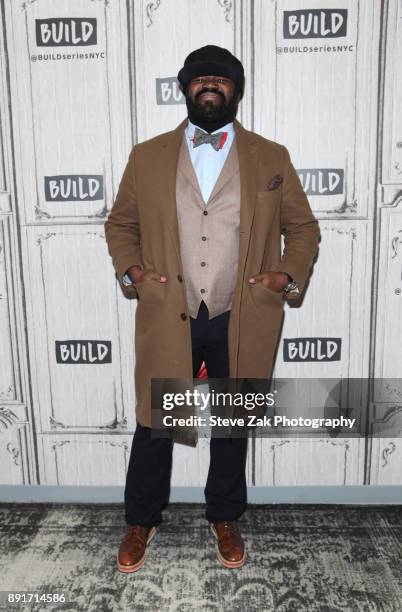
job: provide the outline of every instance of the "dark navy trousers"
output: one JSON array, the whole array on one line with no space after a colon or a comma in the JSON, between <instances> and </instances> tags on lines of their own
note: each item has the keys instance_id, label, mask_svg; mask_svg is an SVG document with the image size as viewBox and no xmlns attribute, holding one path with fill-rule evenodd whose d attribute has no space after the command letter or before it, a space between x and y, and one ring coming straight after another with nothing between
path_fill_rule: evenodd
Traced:
<instances>
[{"instance_id":1,"label":"dark navy trousers","mask_svg":"<svg viewBox=\"0 0 402 612\"><path fill-rule=\"evenodd\" d=\"M151 429L137 424L132 444L125 489L125 514L127 524L136 525L156 526L162 522L162 511L167 506L170 494L173 442L171 438L159 438L151 436ZM210 439L210 460L208 476L204 491L206 502L206 519L210 522L215 522L236 520L244 511L247 501L247 493L245 472L247 451L247 437L233 438L214 438ZM228 326L230 310L209 320L207 305L202 301L196 319L190 317L192 346L193 377L204 360L210 378L229 378L228 339Z\"/></svg>"}]
</instances>

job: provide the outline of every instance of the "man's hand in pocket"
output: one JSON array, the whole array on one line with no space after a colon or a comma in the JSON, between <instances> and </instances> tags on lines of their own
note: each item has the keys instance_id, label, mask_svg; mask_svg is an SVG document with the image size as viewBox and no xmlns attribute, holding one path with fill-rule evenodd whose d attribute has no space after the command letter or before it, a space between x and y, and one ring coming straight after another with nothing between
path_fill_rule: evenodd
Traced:
<instances>
[{"instance_id":1,"label":"man's hand in pocket","mask_svg":"<svg viewBox=\"0 0 402 612\"><path fill-rule=\"evenodd\" d=\"M253 284L260 282L266 287L271 290L275 292L281 293L289 283L289 278L287 274L282 272L270 271L266 271L255 275L249 279L249 282Z\"/></svg>"},{"instance_id":2,"label":"man's hand in pocket","mask_svg":"<svg viewBox=\"0 0 402 612\"><path fill-rule=\"evenodd\" d=\"M166 276L163 275L154 270L143 270L138 266L135 265L130 267L127 271L127 273L131 279L134 284L144 281L151 280L155 280L159 282L166 282L167 280Z\"/></svg>"}]
</instances>

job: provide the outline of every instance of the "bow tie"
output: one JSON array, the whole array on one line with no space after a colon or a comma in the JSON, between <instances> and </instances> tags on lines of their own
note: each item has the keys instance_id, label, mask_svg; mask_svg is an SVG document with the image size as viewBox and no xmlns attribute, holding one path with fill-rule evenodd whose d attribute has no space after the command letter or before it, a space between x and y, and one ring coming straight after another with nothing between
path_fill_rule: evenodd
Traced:
<instances>
[{"instance_id":1,"label":"bow tie","mask_svg":"<svg viewBox=\"0 0 402 612\"><path fill-rule=\"evenodd\" d=\"M222 148L226 140L228 132L219 132L212 134L207 133L203 131L196 127L194 132L193 141L193 148L197 147L203 144L211 144L213 148L217 151Z\"/></svg>"}]
</instances>

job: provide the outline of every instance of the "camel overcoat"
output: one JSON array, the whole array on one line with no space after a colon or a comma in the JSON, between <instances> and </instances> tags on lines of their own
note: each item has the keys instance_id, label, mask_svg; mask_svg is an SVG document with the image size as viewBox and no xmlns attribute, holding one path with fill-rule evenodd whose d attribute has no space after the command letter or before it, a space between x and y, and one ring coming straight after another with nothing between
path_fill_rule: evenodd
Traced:
<instances>
[{"instance_id":1,"label":"camel overcoat","mask_svg":"<svg viewBox=\"0 0 402 612\"><path fill-rule=\"evenodd\" d=\"M111 211L105 223L106 240L119 283L126 297L139 299L135 313L135 363L136 419L144 426L151 427L151 378L193 379L190 325L180 250L175 188L178 156L187 118L176 129L133 146ZM301 294L307 281L318 244L320 234L318 225L286 148L245 129L235 120L235 144L238 148L241 191L238 272L229 321L228 338L230 378L270 378L283 317L284 296L258 283L250 284L247 279L258 272L273 270L286 272L297 281ZM123 283L123 275L134 263L167 276L167 282L146 280L127 287ZM267 189L270 182L278 175L274 188ZM299 299L299 294L291 293L286 299ZM284 249L281 253L281 232L284 236Z\"/></svg>"}]
</instances>

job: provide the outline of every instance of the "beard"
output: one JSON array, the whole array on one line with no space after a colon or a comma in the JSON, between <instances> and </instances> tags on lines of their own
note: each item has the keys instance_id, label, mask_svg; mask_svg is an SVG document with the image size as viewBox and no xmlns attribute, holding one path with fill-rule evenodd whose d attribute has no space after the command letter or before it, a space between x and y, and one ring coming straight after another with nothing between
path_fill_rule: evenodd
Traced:
<instances>
[{"instance_id":1,"label":"beard","mask_svg":"<svg viewBox=\"0 0 402 612\"><path fill-rule=\"evenodd\" d=\"M199 99L201 94L211 90L203 89L197 94L194 100L186 93L185 97L189 120L209 133L210 133L233 121L237 112L238 101L235 91L228 102L221 92L214 92L221 96L221 102L213 102L209 100L204 103L200 102Z\"/></svg>"}]
</instances>

